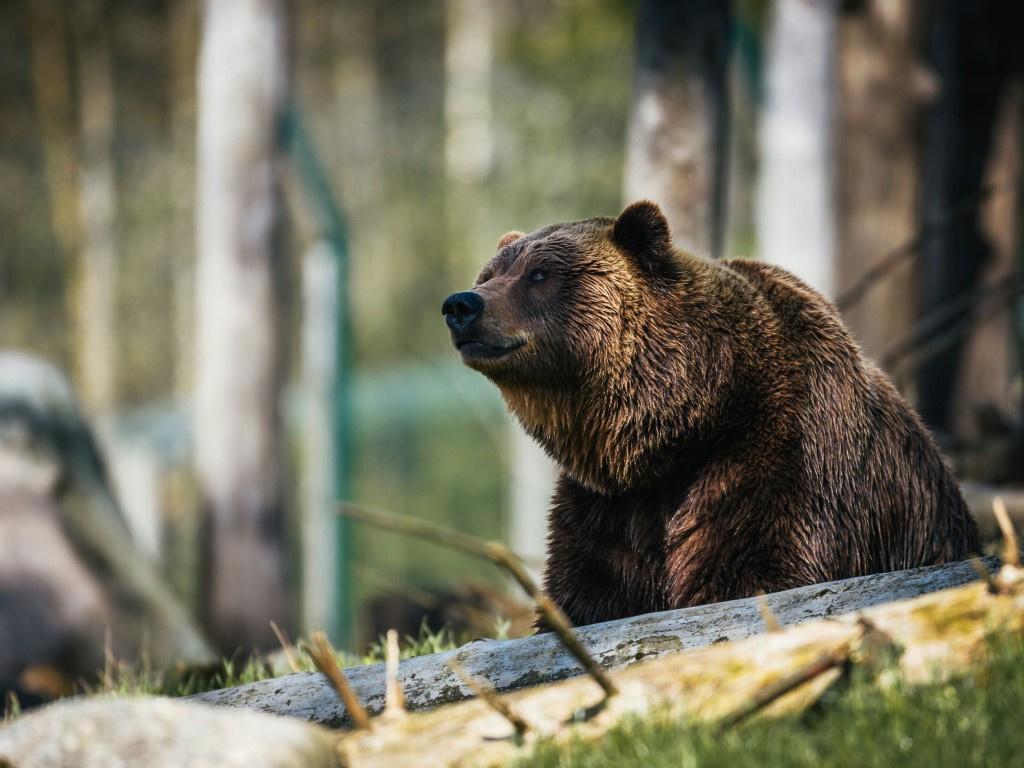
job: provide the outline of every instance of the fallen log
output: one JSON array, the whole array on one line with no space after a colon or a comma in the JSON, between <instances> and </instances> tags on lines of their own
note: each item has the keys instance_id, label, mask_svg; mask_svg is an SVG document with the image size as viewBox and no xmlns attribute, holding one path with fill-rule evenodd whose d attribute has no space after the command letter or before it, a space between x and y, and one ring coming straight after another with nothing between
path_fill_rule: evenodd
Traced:
<instances>
[{"instance_id":1,"label":"fallen log","mask_svg":"<svg viewBox=\"0 0 1024 768\"><path fill-rule=\"evenodd\" d=\"M766 632L765 614L784 627L831 617L978 581L980 574L972 562L960 562L808 586L765 596L639 616L576 629L581 642L606 669L622 669L638 662ZM401 661L398 676L409 710L421 710L473 697L472 689L449 665L454 657L469 675L485 680L500 693L579 676L584 670L552 633L505 641L479 640L452 651ZM299 672L268 680L202 694L190 698L212 705L244 708L293 717L330 726L347 724L347 712L324 675L314 672ZM374 664L344 670L352 689L368 713L382 712L385 700L385 664ZM997 567L997 557L982 561L990 571Z\"/></svg>"},{"instance_id":2,"label":"fallen log","mask_svg":"<svg viewBox=\"0 0 1024 768\"><path fill-rule=\"evenodd\" d=\"M620 693L595 713L592 706L602 692L591 680L570 680L503 696L503 708L514 713L517 726L483 700L463 702L431 711L375 723L372 730L339 734L339 750L349 768L392 766L494 765L525 757L539 738L547 738L563 745L574 739L597 739L627 716L648 716L653 713L726 728L751 715L798 711L810 705L839 678L848 662L879 672L879 685L892 684L896 679L915 685L944 679L984 656L991 633L1018 633L1024 630L1024 570L1007 564L994 579L806 624L762 636L649 661L610 675ZM592 716L582 719L577 714L589 709Z\"/></svg>"}]
</instances>

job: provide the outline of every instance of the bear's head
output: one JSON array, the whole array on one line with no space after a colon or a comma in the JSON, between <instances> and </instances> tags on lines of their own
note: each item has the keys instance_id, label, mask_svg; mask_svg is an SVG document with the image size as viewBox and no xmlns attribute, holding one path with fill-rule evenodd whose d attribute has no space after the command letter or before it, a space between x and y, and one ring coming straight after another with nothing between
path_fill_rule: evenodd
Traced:
<instances>
[{"instance_id":1,"label":"bear's head","mask_svg":"<svg viewBox=\"0 0 1024 768\"><path fill-rule=\"evenodd\" d=\"M500 239L496 255L482 268L472 289L449 296L442 307L453 343L465 364L491 378L500 387L577 391L586 378L608 374L611 359L621 361L632 321L643 314L642 302L657 283L671 278L677 266L665 217L655 203L641 202L629 206L618 219L599 218L553 225L528 234L509 232Z\"/></svg>"},{"instance_id":2,"label":"bear's head","mask_svg":"<svg viewBox=\"0 0 1024 768\"><path fill-rule=\"evenodd\" d=\"M688 361L673 359L667 371L664 359L675 355L683 335L678 300L695 276L685 265L694 260L674 250L666 218L656 204L642 200L627 207L617 219L602 218L552 225L528 234L510 232L500 239L495 256L483 267L472 289L449 296L442 307L453 343L465 364L485 375L498 386L510 410L571 476L590 488L609 492L633 486L644 472L643 459L667 440L680 413L670 405L675 379L686 376Z\"/></svg>"}]
</instances>

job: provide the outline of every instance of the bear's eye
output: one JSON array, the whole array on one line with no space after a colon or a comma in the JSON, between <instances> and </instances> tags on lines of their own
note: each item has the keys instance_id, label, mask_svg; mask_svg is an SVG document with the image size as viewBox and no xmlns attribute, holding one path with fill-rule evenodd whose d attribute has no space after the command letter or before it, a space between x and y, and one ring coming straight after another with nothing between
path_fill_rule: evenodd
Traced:
<instances>
[{"instance_id":1,"label":"bear's eye","mask_svg":"<svg viewBox=\"0 0 1024 768\"><path fill-rule=\"evenodd\" d=\"M546 270L542 269L533 269L528 276L528 281L535 284L543 282L547 278L548 274Z\"/></svg>"}]
</instances>

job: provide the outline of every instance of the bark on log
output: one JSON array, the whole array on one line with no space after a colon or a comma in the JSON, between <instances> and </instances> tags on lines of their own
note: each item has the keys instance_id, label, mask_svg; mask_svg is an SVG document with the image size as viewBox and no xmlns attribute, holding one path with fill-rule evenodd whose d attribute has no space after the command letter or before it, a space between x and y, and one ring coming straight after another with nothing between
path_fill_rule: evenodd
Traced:
<instances>
[{"instance_id":1,"label":"bark on log","mask_svg":"<svg viewBox=\"0 0 1024 768\"><path fill-rule=\"evenodd\" d=\"M971 562L962 562L807 586L765 596L646 615L579 628L578 635L590 652L608 669L622 669L641 661L766 632L761 608L765 605L783 627L830 617L977 581L978 573ZM409 710L424 709L465 699L474 694L448 664L455 657L470 675L487 680L499 693L579 676L583 670L552 633L507 641L475 641L452 651L402 661L398 675ZM240 707L284 715L332 726L346 724L346 711L323 674L299 673L195 696L196 700L215 705ZM365 708L374 715L384 708L385 674L383 663L344 670L347 678ZM996 567L995 558L983 560L990 571Z\"/></svg>"}]
</instances>

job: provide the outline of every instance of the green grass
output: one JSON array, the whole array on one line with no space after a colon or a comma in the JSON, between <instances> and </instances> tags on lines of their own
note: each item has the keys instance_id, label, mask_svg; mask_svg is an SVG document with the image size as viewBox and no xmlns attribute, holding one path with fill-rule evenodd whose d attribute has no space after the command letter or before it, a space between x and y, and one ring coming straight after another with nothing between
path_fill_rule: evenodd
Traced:
<instances>
[{"instance_id":1,"label":"green grass","mask_svg":"<svg viewBox=\"0 0 1024 768\"><path fill-rule=\"evenodd\" d=\"M760 719L726 730L688 724L661 716L627 721L604 736L600 743L575 742L561 749L549 742L541 744L520 766L591 768L637 765L672 768L743 768L747 766L866 767L1005 766L1024 765L1024 638L1018 635L994 639L989 657L964 674L946 683L912 687L897 682L882 687L863 675L855 675L845 690L832 692L809 714L773 720Z\"/></svg>"},{"instance_id":2,"label":"green grass","mask_svg":"<svg viewBox=\"0 0 1024 768\"><path fill-rule=\"evenodd\" d=\"M77 694L102 694L124 696L154 695L180 697L270 679L293 671L282 651L268 655L237 660L225 660L213 665L201 667L192 666L165 672L152 669L145 659L135 662L113 661L91 681L78 681L73 692ZM425 623L416 636L407 635L400 643L400 658L404 659L453 649L461 644L447 627L433 633ZM335 657L340 668L382 662L385 657L385 639L381 638L363 656L356 656L336 651ZM315 665L301 641L292 651L292 658L299 671L316 671ZM15 699L6 703L3 718L8 721L20 715L20 706Z\"/></svg>"}]
</instances>

